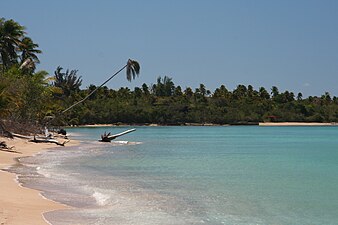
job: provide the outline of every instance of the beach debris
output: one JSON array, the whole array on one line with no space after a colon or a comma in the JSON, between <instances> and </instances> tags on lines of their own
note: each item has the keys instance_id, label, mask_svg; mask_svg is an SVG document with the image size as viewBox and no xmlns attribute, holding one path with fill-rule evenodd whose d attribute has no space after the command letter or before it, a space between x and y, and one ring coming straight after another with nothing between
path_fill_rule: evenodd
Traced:
<instances>
[{"instance_id":1,"label":"beach debris","mask_svg":"<svg viewBox=\"0 0 338 225\"><path fill-rule=\"evenodd\" d=\"M41 138L37 139L34 135L34 139L33 140L29 140L29 142L40 143L52 143L62 146L66 146L64 145L70 141L68 140L67 140L62 143L61 144L58 140L52 139Z\"/></svg>"},{"instance_id":2,"label":"beach debris","mask_svg":"<svg viewBox=\"0 0 338 225\"><path fill-rule=\"evenodd\" d=\"M65 129L61 128L60 131L59 129L57 133L65 136L67 135L67 133Z\"/></svg>"},{"instance_id":3,"label":"beach debris","mask_svg":"<svg viewBox=\"0 0 338 225\"><path fill-rule=\"evenodd\" d=\"M101 140L98 141L105 142L110 142L116 138L132 132L136 130L137 129L130 129L128 130L127 130L123 132L116 134L111 135L110 131L109 133L106 133L105 131L105 133L101 135Z\"/></svg>"},{"instance_id":4,"label":"beach debris","mask_svg":"<svg viewBox=\"0 0 338 225\"><path fill-rule=\"evenodd\" d=\"M5 141L0 141L0 150L3 151L16 153L20 153L21 155L21 152L18 152L13 150L14 146L9 147L6 143Z\"/></svg>"},{"instance_id":5,"label":"beach debris","mask_svg":"<svg viewBox=\"0 0 338 225\"><path fill-rule=\"evenodd\" d=\"M52 138L53 137L52 133L49 133L49 131L47 127L45 127L44 132L46 138Z\"/></svg>"},{"instance_id":6,"label":"beach debris","mask_svg":"<svg viewBox=\"0 0 338 225\"><path fill-rule=\"evenodd\" d=\"M0 148L7 149L9 148L6 143L5 141L1 141L0 144Z\"/></svg>"},{"instance_id":7,"label":"beach debris","mask_svg":"<svg viewBox=\"0 0 338 225\"><path fill-rule=\"evenodd\" d=\"M14 133L12 133L13 137L24 139L28 139L26 140L31 139L31 136L27 136Z\"/></svg>"}]
</instances>

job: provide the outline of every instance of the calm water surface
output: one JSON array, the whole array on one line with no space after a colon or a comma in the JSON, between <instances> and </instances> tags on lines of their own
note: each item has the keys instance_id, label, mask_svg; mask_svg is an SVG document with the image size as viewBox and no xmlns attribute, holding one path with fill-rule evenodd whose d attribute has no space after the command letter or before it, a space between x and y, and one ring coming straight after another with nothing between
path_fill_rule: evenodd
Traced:
<instances>
[{"instance_id":1,"label":"calm water surface","mask_svg":"<svg viewBox=\"0 0 338 225\"><path fill-rule=\"evenodd\" d=\"M74 206L74 210L51 212L44 215L53 225L66 224L110 224L127 225L134 224L161 225L208 224L212 225L225 224L274 224L279 225L294 224L305 225L312 224L318 225L338 224L338 127L240 127L136 127L138 131L119 138L115 143L100 143L96 141L104 131L117 133L130 128L114 127L106 128L77 128L67 130L73 138L81 140L81 146L61 148L34 157L21 159L21 164L12 169L20 174L19 179L25 185L43 191L43 195L54 200Z\"/></svg>"}]
</instances>

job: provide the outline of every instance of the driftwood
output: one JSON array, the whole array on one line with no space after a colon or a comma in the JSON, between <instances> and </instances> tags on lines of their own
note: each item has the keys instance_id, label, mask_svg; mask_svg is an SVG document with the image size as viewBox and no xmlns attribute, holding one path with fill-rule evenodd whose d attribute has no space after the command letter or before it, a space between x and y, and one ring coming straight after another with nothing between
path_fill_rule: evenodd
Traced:
<instances>
[{"instance_id":1,"label":"driftwood","mask_svg":"<svg viewBox=\"0 0 338 225\"><path fill-rule=\"evenodd\" d=\"M5 141L1 141L0 144L0 148L5 149L10 149L12 148L8 147Z\"/></svg>"},{"instance_id":2,"label":"driftwood","mask_svg":"<svg viewBox=\"0 0 338 225\"><path fill-rule=\"evenodd\" d=\"M65 141L62 143L61 143L58 141L54 139L36 139L35 135L33 140L29 140L29 142L40 143L53 143L61 146L65 146L65 144L69 142L69 140Z\"/></svg>"},{"instance_id":3,"label":"driftwood","mask_svg":"<svg viewBox=\"0 0 338 225\"><path fill-rule=\"evenodd\" d=\"M101 140L98 141L105 142L110 142L116 138L129 133L134 131L137 129L131 129L117 134L111 135L110 131L109 133L107 133L106 132L102 135L101 136Z\"/></svg>"},{"instance_id":4,"label":"driftwood","mask_svg":"<svg viewBox=\"0 0 338 225\"><path fill-rule=\"evenodd\" d=\"M6 143L5 141L0 141L0 150L3 151L14 153L18 153L21 154L21 152L18 152L13 150L14 146L9 147Z\"/></svg>"},{"instance_id":5,"label":"driftwood","mask_svg":"<svg viewBox=\"0 0 338 225\"><path fill-rule=\"evenodd\" d=\"M26 139L31 139L31 137L18 134L12 133L12 136L17 138Z\"/></svg>"}]
</instances>

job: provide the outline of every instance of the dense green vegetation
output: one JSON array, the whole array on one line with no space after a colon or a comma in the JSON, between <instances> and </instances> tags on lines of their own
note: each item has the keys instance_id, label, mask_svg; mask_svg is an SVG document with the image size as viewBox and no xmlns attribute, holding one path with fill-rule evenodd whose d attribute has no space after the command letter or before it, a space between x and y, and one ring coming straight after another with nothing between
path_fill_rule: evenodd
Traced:
<instances>
[{"instance_id":1,"label":"dense green vegetation","mask_svg":"<svg viewBox=\"0 0 338 225\"><path fill-rule=\"evenodd\" d=\"M121 88L118 90L112 90L105 87L100 88L97 93L76 109L74 111L69 118L80 124L103 123L148 123L171 124L200 123L229 124L243 124L256 123L262 121L287 121L338 122L338 98L332 97L327 93L320 97L310 97L303 100L301 92L296 96L291 92L287 91L280 93L277 87L271 87L271 94L266 89L262 87L255 91L252 86L238 85L236 89L232 91L229 90L223 85L212 92L206 89L203 83L193 91L189 86L183 90L180 86L175 86L171 78L166 77L162 78L158 78L157 83L150 86L143 84L142 87L136 87L133 91L126 88ZM82 90L77 93L80 95L84 95L96 86L91 85L87 90Z\"/></svg>"},{"instance_id":2,"label":"dense green vegetation","mask_svg":"<svg viewBox=\"0 0 338 225\"><path fill-rule=\"evenodd\" d=\"M203 123L226 124L246 124L272 120L279 121L334 122L338 122L338 99L325 92L321 97L313 97L303 98L301 93L295 94L289 91L280 92L276 86L269 89L261 87L256 91L252 86L238 85L236 89L230 91L223 85L213 91L207 90L204 84L194 89L187 87L183 88L174 84L170 77L159 77L155 83L150 85L145 84L132 90L125 87L115 90L110 89L105 86L97 86L91 85L85 89L81 89L82 80L77 70L65 70L61 67L56 68L53 75L49 76L46 71L36 71L36 65L39 61L38 56L41 52L33 40L26 36L25 28L12 20L6 20L2 18L0 24L0 120L27 121L40 124L50 122L54 124L71 125L101 123L147 123L170 124ZM64 113L60 113L76 102L85 98L89 93L93 93L85 101Z\"/></svg>"}]
</instances>

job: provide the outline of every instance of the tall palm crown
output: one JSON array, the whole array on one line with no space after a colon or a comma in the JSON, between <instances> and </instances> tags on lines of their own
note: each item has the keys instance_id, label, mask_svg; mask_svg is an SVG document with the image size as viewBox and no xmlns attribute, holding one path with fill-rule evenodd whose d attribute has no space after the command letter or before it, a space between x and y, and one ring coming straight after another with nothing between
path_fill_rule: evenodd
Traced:
<instances>
[{"instance_id":1,"label":"tall palm crown","mask_svg":"<svg viewBox=\"0 0 338 225\"><path fill-rule=\"evenodd\" d=\"M130 79L135 79L139 74L140 70L140 66L138 62L130 59L129 58L126 66L126 72L127 80L130 81L132 80Z\"/></svg>"},{"instance_id":2,"label":"tall palm crown","mask_svg":"<svg viewBox=\"0 0 338 225\"><path fill-rule=\"evenodd\" d=\"M18 58L17 52L21 41L20 39L22 38L25 33L24 31L25 27L19 24L13 20L5 20L4 18L0 18L0 62L3 66L3 67L7 68L16 63Z\"/></svg>"},{"instance_id":3,"label":"tall palm crown","mask_svg":"<svg viewBox=\"0 0 338 225\"><path fill-rule=\"evenodd\" d=\"M0 64L4 70L10 68L12 65L20 63L20 69L24 69L27 73L33 73L36 65L39 61L37 54L43 53L41 50L37 49L39 46L33 42L31 38L25 36L25 27L16 22L12 20L5 20L4 18L0 18Z\"/></svg>"},{"instance_id":4,"label":"tall palm crown","mask_svg":"<svg viewBox=\"0 0 338 225\"><path fill-rule=\"evenodd\" d=\"M21 51L21 67L23 67L30 68L34 70L35 68L35 64L40 63L40 62L36 54L38 54L42 53L42 51L38 49L39 45L34 43L31 38L27 37L24 37L20 43L19 48Z\"/></svg>"}]
</instances>

